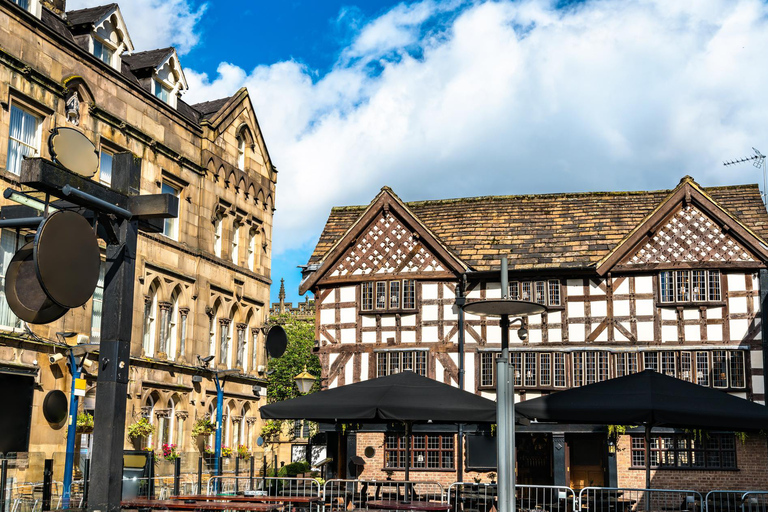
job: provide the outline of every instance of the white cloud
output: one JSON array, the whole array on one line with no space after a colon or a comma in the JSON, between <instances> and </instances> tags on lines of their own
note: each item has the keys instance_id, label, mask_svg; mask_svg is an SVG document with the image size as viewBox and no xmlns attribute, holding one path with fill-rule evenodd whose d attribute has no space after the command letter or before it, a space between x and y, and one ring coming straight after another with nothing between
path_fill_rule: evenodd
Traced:
<instances>
[{"instance_id":1,"label":"white cloud","mask_svg":"<svg viewBox=\"0 0 768 512\"><path fill-rule=\"evenodd\" d=\"M125 19L130 36L137 51L142 51L171 46L175 46L180 54L184 54L190 50L198 43L200 35L195 28L207 8L205 3L196 6L189 0L131 0L119 2L120 9ZM105 0L67 0L67 10L76 10L105 4Z\"/></svg>"},{"instance_id":2,"label":"white cloud","mask_svg":"<svg viewBox=\"0 0 768 512\"><path fill-rule=\"evenodd\" d=\"M702 0L695 2L669 2L665 0L590 0L558 11L548 0L449 3L428 0L399 6L359 27L358 34L341 53L336 67L323 76L294 61L282 62L248 71L223 63L214 77L188 72L192 85L186 100L194 102L227 95L247 85L279 175L274 254L315 243L331 205L368 203L382 185L389 185L405 200L479 195L594 190L673 188L684 174L692 174L703 186L762 181L758 171L749 165L723 168L722 160L749 154L751 145L768 151L768 124L763 96L768 79L763 50L768 46L768 6L757 0Z\"/></svg>"}]
</instances>

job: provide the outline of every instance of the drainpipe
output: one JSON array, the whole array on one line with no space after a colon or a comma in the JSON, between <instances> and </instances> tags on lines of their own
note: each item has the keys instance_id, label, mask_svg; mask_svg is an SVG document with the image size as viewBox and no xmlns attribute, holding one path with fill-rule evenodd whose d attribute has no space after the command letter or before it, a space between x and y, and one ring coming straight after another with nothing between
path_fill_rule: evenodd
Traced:
<instances>
[{"instance_id":1,"label":"drainpipe","mask_svg":"<svg viewBox=\"0 0 768 512\"><path fill-rule=\"evenodd\" d=\"M466 282L466 273L463 273L459 284L456 289L456 299L455 304L458 309L458 350L459 370L458 379L459 389L464 390L465 367L464 350L465 335L464 328L464 312L463 307L466 302L465 292ZM458 444L458 455L457 459L458 463L457 479L458 483L463 481L464 464L464 437L463 424L458 424L458 433L457 438Z\"/></svg>"}]
</instances>

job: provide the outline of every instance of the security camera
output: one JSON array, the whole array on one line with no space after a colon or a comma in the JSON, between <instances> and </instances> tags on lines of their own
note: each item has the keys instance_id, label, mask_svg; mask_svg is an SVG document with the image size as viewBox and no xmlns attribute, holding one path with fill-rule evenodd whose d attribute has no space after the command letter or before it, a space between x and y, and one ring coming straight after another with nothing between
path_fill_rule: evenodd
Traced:
<instances>
[{"instance_id":1,"label":"security camera","mask_svg":"<svg viewBox=\"0 0 768 512\"><path fill-rule=\"evenodd\" d=\"M261 389L259 385L255 385L252 387L252 391L256 399L259 400L261 397Z\"/></svg>"},{"instance_id":2,"label":"security camera","mask_svg":"<svg viewBox=\"0 0 768 512\"><path fill-rule=\"evenodd\" d=\"M63 354L55 353L50 355L49 356L49 361L51 365L57 364L61 362L64 358Z\"/></svg>"},{"instance_id":3,"label":"security camera","mask_svg":"<svg viewBox=\"0 0 768 512\"><path fill-rule=\"evenodd\" d=\"M517 332L519 338L524 341L527 340L528 336L528 331L525 327L521 327Z\"/></svg>"},{"instance_id":4,"label":"security camera","mask_svg":"<svg viewBox=\"0 0 768 512\"><path fill-rule=\"evenodd\" d=\"M315 353L319 353L320 351L320 344L319 340L315 340L314 344L312 348L312 352Z\"/></svg>"}]
</instances>

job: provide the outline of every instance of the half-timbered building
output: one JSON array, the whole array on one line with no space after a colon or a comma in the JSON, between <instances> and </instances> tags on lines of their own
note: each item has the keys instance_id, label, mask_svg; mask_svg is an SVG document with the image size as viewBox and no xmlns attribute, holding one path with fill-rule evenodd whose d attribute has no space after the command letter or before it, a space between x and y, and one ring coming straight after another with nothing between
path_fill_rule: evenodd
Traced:
<instances>
[{"instance_id":1,"label":"half-timbered building","mask_svg":"<svg viewBox=\"0 0 768 512\"><path fill-rule=\"evenodd\" d=\"M316 333L326 386L332 387L408 370L493 398L495 383L494 360L501 347L499 321L461 313L459 305L465 301L502 297L499 273L502 254L509 258L509 298L545 303L549 311L512 323L510 338L517 401L649 369L761 403L766 402L761 304L767 290L768 216L756 185L704 188L686 176L674 190L481 197L404 203L386 186L368 206L334 207L304 273L300 292L312 291L316 298ZM644 438L631 428L617 436L604 425L585 426L531 424L518 433L518 482L530 484L643 486ZM740 488L768 484L766 438L718 431L697 437L686 432L661 429L652 441L653 487L704 488L713 480ZM413 436L412 479L455 481L461 468L465 479L493 469L482 459L483 432L468 435L465 450L454 433L429 424ZM378 432L360 430L339 449L339 454L364 458L363 477L401 476L406 463L401 436L384 425Z\"/></svg>"}]
</instances>

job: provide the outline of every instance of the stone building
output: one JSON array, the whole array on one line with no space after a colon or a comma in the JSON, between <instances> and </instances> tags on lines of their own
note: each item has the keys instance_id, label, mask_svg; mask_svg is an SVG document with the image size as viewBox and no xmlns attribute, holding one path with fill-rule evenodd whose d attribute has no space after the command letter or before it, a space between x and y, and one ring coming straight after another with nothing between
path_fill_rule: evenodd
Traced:
<instances>
[{"instance_id":1,"label":"stone building","mask_svg":"<svg viewBox=\"0 0 768 512\"><path fill-rule=\"evenodd\" d=\"M224 388L225 446L243 445L254 452L259 428L258 409L265 381L258 369L265 364L262 328L268 319L271 246L277 172L271 161L247 90L241 89L230 97L189 105L182 99L188 85L175 48L136 51L117 4L66 12L64 0L1 0L0 9L0 175L3 188L19 189L19 174L24 156L51 158L46 141L50 129L63 126L78 128L96 145L100 160L95 180L109 187L114 154L128 152L141 158L141 193L171 193L179 198L179 217L164 221L162 234L140 233L137 253L127 423L147 417L157 431L145 444L158 449L166 442L185 452L199 449L191 434L194 422L216 411L216 391L209 371L201 370L199 357L214 356L211 368L238 368L241 374L227 379ZM51 324L26 326L15 318L4 299L0 300L0 381L4 389L23 389L30 412L28 439L0 448L0 452L41 452L47 456L64 451L65 425L48 423L41 413L41 403L50 390L70 391L70 374L63 360L48 364L52 354L64 354L63 332L82 343L98 344L100 336L103 275L92 301ZM23 233L3 229L0 241L2 277ZM86 368L87 389L83 409L93 409L96 364Z\"/></svg>"},{"instance_id":2,"label":"stone building","mask_svg":"<svg viewBox=\"0 0 768 512\"><path fill-rule=\"evenodd\" d=\"M333 387L407 370L458 386L464 361L463 389L495 399L495 358L501 347L499 321L461 313L457 302L500 298L500 256L509 257L509 298L546 304L548 312L513 323L509 332L517 401L649 369L764 404L766 386L763 317L768 259L768 215L756 185L703 188L686 176L674 190L486 197L404 203L386 186L367 206L334 207L304 273L300 292L313 291L316 302L316 333L326 386ZM530 425L517 430L517 478L520 484L644 487L644 440L641 429L613 437L605 425ZM768 482L765 436L751 435L742 442L733 432L714 432L700 440L683 431L658 429L652 442L653 487L708 490L714 488L763 488ZM457 480L461 455L466 452L465 481L493 468L493 443L480 431L467 436L466 451L461 448L453 429L425 424L412 440L411 479L447 483ZM369 478L402 477L405 464L403 437L384 426L376 431L359 429L355 438L334 447L342 457L361 456L366 463L361 475ZM461 335L464 339L464 353L458 350Z\"/></svg>"},{"instance_id":3,"label":"stone building","mask_svg":"<svg viewBox=\"0 0 768 512\"><path fill-rule=\"evenodd\" d=\"M295 320L310 321L314 321L314 316L315 312L314 305L314 299L307 296L303 302L298 302L295 307L292 302L285 302L286 295L285 290L284 279L281 279L278 297L278 302L271 303L270 316L287 315Z\"/></svg>"}]
</instances>

